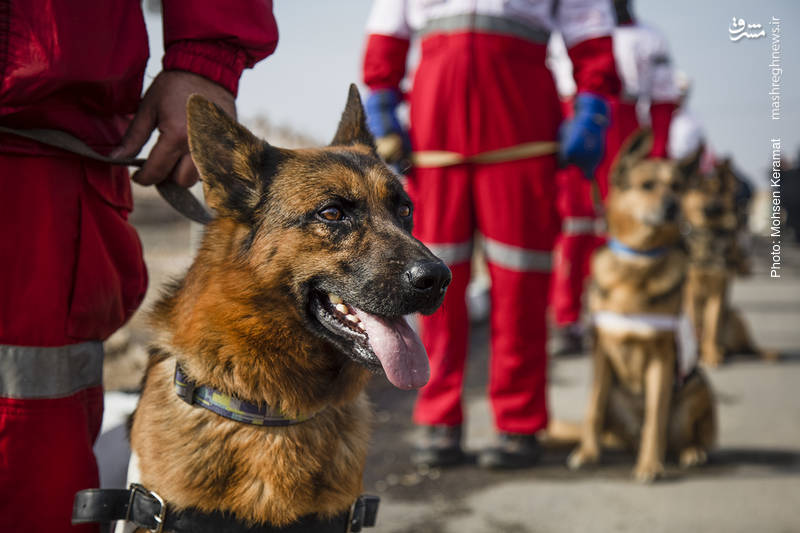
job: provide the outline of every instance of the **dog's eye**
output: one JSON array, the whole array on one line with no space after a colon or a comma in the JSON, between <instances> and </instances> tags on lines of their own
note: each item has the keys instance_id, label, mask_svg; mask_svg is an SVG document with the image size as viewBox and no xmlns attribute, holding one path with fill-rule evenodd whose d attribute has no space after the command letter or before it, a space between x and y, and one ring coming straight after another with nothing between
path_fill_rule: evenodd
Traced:
<instances>
[{"instance_id":1,"label":"dog's eye","mask_svg":"<svg viewBox=\"0 0 800 533\"><path fill-rule=\"evenodd\" d=\"M646 180L648 181L644 181L641 185L642 189L647 190L653 190L655 187L655 181L653 180Z\"/></svg>"},{"instance_id":2,"label":"dog's eye","mask_svg":"<svg viewBox=\"0 0 800 533\"><path fill-rule=\"evenodd\" d=\"M319 211L318 214L321 218L327 221L340 221L343 217L343 213L341 209L337 207L333 206L329 206Z\"/></svg>"},{"instance_id":3,"label":"dog's eye","mask_svg":"<svg viewBox=\"0 0 800 533\"><path fill-rule=\"evenodd\" d=\"M398 215L402 218L406 218L410 216L411 214L411 208L409 205L405 204L405 205L400 206L398 210Z\"/></svg>"}]
</instances>

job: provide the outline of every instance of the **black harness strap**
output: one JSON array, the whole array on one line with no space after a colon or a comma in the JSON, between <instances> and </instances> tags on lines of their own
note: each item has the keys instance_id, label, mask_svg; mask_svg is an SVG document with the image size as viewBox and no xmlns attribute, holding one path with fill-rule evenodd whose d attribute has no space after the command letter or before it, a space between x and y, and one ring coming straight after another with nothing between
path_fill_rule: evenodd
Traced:
<instances>
[{"instance_id":1,"label":"black harness strap","mask_svg":"<svg viewBox=\"0 0 800 533\"><path fill-rule=\"evenodd\" d=\"M155 532L196 533L357 533L364 527L371 527L375 525L379 501L377 496L361 495L349 510L330 519L324 519L314 515L306 515L291 524L281 527L264 524L251 525L227 513L219 512L205 513L193 508L180 511L170 511L169 506L161 497L138 484L132 484L130 489L90 489L79 491L74 500L72 524L104 522L124 520Z\"/></svg>"}]
</instances>

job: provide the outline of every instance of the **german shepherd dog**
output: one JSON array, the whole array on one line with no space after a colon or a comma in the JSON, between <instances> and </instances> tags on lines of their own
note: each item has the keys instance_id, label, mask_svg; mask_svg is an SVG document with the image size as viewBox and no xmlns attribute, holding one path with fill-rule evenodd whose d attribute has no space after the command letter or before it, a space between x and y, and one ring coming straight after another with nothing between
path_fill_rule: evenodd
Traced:
<instances>
[{"instance_id":1,"label":"german shepherd dog","mask_svg":"<svg viewBox=\"0 0 800 533\"><path fill-rule=\"evenodd\" d=\"M699 336L700 356L703 363L713 368L722 363L726 354L737 353L757 354L765 359L774 360L778 355L772 351L758 349L750 337L747 326L742 317L729 303L729 287L732 279L746 261L738 239L742 226L742 218L738 212L735 200L738 183L728 161L717 164L709 175L696 174L690 177L682 201L685 239L689 252L689 265L686 289L686 309Z\"/></svg>"},{"instance_id":2,"label":"german shepherd dog","mask_svg":"<svg viewBox=\"0 0 800 533\"><path fill-rule=\"evenodd\" d=\"M716 432L714 405L709 383L700 369L686 370L683 384L675 376L679 367L677 334L687 268L687 256L679 246L678 203L685 176L690 175L698 165L699 154L678 163L646 157L651 148L651 135L647 130L634 133L619 154L610 177L611 189L607 204L609 245L600 249L593 258L589 304L594 316L593 381L579 445L568 458L568 467L575 469L597 463L601 453L601 439L607 435L639 452L633 476L640 482L650 482L664 474L663 461L667 450L678 453L681 466L690 466L704 462Z\"/></svg>"},{"instance_id":3,"label":"german shepherd dog","mask_svg":"<svg viewBox=\"0 0 800 533\"><path fill-rule=\"evenodd\" d=\"M344 113L330 147L293 150L274 147L259 139L212 104L195 95L187 102L190 152L203 180L207 203L217 214L207 227L201 248L184 278L170 286L152 311L151 321L158 334L147 368L141 399L133 417L130 442L139 459L142 485L165 499L169 512L221 513L243 523L285 526L310 516L323 518L345 514L361 493L371 413L363 390L371 373L383 374L399 389L419 388L428 381L429 369L425 348L404 317L412 313L431 313L441 305L451 274L445 265L411 235L413 206L395 175L378 159L357 90L352 84ZM231 420L176 396L177 364L184 379L244 402L268 407L289 421L287 425L263 426Z\"/></svg>"}]
</instances>

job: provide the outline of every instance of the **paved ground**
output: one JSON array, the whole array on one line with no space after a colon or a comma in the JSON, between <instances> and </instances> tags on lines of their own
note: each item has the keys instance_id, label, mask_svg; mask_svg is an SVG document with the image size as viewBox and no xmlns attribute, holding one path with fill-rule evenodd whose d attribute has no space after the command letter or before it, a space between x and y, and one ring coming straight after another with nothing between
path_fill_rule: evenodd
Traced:
<instances>
[{"instance_id":1,"label":"paved ground","mask_svg":"<svg viewBox=\"0 0 800 533\"><path fill-rule=\"evenodd\" d=\"M732 301L743 310L758 343L780 350L784 358L775 364L740 357L710 373L719 404L720 433L718 447L705 467L687 473L669 464L667 478L653 486L639 486L629 479L634 457L620 452L608 455L601 466L589 472L571 473L564 466L567 450L549 452L540 467L523 472L495 473L468 466L442 471L416 471L408 461L408 448L415 433L408 420L412 398L375 380L370 388L378 411L378 424L366 474L366 487L382 496L379 532L563 532L664 532L687 531L720 532L800 532L800 286L800 251L793 249L784 259L784 279L770 279L762 263L751 278L735 282ZM492 442L493 434L490 410L484 398L488 331L480 327L473 335L466 392L468 416L466 445L473 451ZM583 415L591 366L587 357L557 359L551 366L550 408L556 418L578 420Z\"/></svg>"},{"instance_id":2,"label":"paved ground","mask_svg":"<svg viewBox=\"0 0 800 533\"><path fill-rule=\"evenodd\" d=\"M365 476L365 489L382 497L377 533L400 532L462 533L477 532L539 533L556 532L663 532L686 531L721 532L800 532L800 284L800 249L785 250L782 280L770 279L764 268L768 255L766 243L755 252L759 268L751 278L735 282L732 300L743 310L758 343L781 351L784 359L774 364L741 358L710 372L719 403L720 434L718 448L711 456L709 465L688 473L668 464L668 478L652 486L639 486L630 480L633 457L618 452L607 455L603 465L589 472L573 473L563 467L568 450L548 452L540 467L523 472L507 473L484 472L471 464L451 470L416 470L409 462L409 450L415 431L409 421L413 395L393 389L385 380L374 379L369 390L378 416ZM148 300L152 300L164 278L179 274L189 263L189 225L161 209L161 201L153 196L138 197L136 218L142 233L152 282ZM466 445L472 452L492 442L493 434L490 411L484 398L488 331L484 325L473 331L466 392L468 419ZM556 418L579 420L584 410L590 371L588 357L555 360L551 366L550 409ZM136 398L111 394L106 404L130 410ZM132 337L136 343L148 340L139 315L132 321ZM105 473L104 485L122 483L110 466ZM107 433L100 445L112 445L125 432ZM112 410L108 410L106 430L116 425Z\"/></svg>"}]
</instances>

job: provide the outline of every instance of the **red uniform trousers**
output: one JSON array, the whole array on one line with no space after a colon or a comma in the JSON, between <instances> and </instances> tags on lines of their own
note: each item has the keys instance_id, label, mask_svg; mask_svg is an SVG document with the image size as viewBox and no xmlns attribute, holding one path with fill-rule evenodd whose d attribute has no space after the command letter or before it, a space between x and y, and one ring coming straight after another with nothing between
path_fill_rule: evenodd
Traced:
<instances>
[{"instance_id":1,"label":"red uniform trousers","mask_svg":"<svg viewBox=\"0 0 800 533\"><path fill-rule=\"evenodd\" d=\"M419 424L459 425L463 419L461 393L468 342L468 322L464 291L469 280L472 243L476 229L483 234L491 282L491 354L488 391L499 431L530 434L546 426L546 302L551 265L551 250L559 227L555 204L555 156L546 156L503 163L415 169L409 180L409 191L415 203L415 235L448 264L454 277L441 308L431 316L421 318L422 337L431 362L431 380L420 392L413 417ZM411 139L415 151L444 150L470 155L532 141L554 141L561 116L552 77L544 64L545 46L512 37L471 33L426 36L411 96Z\"/></svg>"},{"instance_id":2,"label":"red uniform trousers","mask_svg":"<svg viewBox=\"0 0 800 533\"><path fill-rule=\"evenodd\" d=\"M128 318L144 297L147 279L139 239L126 219L131 207L130 187L126 170L75 158L0 154L0 229L0 445L0 531L55 533L98 530L97 525L70 526L73 497L78 490L100 486L92 447L100 429L103 411L102 380L102 340L108 336Z\"/></svg>"},{"instance_id":3,"label":"red uniform trousers","mask_svg":"<svg viewBox=\"0 0 800 533\"><path fill-rule=\"evenodd\" d=\"M570 166L558 172L558 211L562 221L561 232L557 239L554 257L554 266L550 297L553 317L556 324L561 327L579 322L582 297L586 279L590 275L591 257L596 248L605 243L603 232L603 214L597 212L592 184L576 166ZM609 127L607 132L605 153L595 173L598 191L603 201L607 196L609 171L620 148L629 135L638 128L635 104L612 100Z\"/></svg>"}]
</instances>

